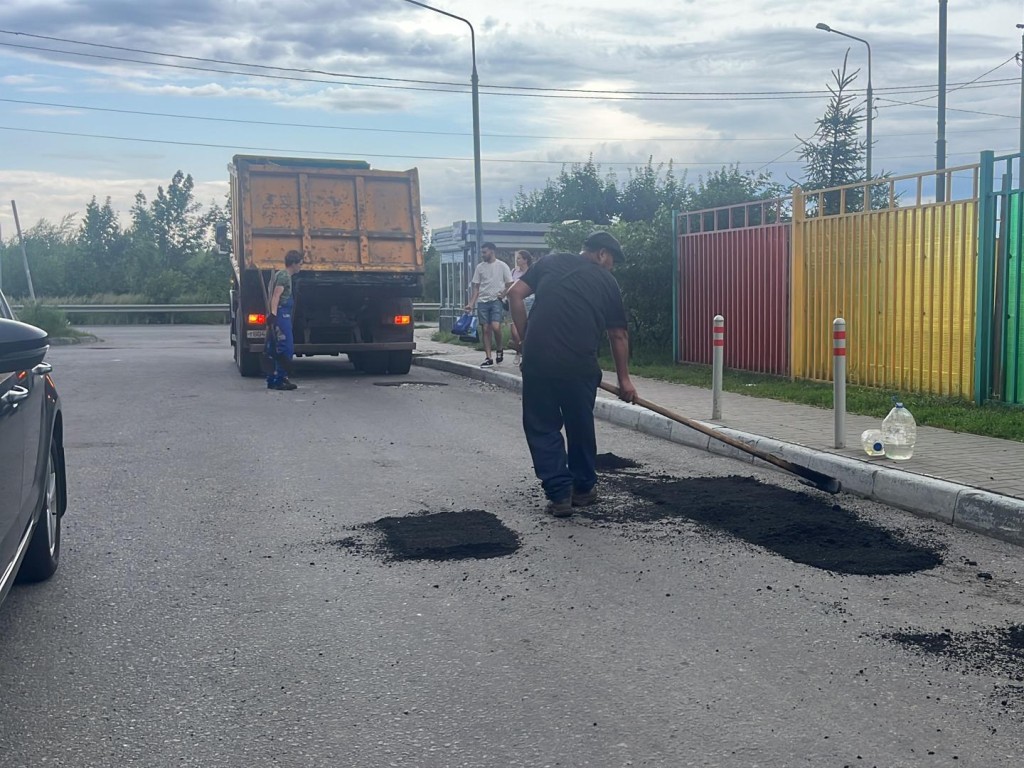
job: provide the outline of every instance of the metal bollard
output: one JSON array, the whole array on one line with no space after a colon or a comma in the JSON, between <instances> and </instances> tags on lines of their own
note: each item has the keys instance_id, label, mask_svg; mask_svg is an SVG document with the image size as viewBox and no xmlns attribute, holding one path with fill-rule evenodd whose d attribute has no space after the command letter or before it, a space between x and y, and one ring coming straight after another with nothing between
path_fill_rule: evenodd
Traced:
<instances>
[{"instance_id":1,"label":"metal bollard","mask_svg":"<svg viewBox=\"0 0 1024 768\"><path fill-rule=\"evenodd\" d=\"M723 372L724 344L724 316L716 315L713 320L713 374L712 419L722 419L721 403Z\"/></svg>"},{"instance_id":2,"label":"metal bollard","mask_svg":"<svg viewBox=\"0 0 1024 768\"><path fill-rule=\"evenodd\" d=\"M834 448L845 448L846 385L846 321L842 318L836 318L833 323L833 368L834 390Z\"/></svg>"}]
</instances>

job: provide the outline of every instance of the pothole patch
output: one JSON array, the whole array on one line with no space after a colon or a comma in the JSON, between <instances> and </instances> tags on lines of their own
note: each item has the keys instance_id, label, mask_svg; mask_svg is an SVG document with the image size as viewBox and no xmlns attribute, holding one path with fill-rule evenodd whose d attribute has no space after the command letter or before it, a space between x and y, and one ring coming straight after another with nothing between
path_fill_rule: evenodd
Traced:
<instances>
[{"instance_id":1,"label":"pothole patch","mask_svg":"<svg viewBox=\"0 0 1024 768\"><path fill-rule=\"evenodd\" d=\"M331 543L339 549L359 554L371 553L390 561L424 560L443 561L496 558L511 555L520 548L519 535L506 526L494 514L480 510L464 510L412 515L401 517L385 517L360 527L377 535L377 544L370 544L357 537L348 537Z\"/></svg>"},{"instance_id":2,"label":"pothole patch","mask_svg":"<svg viewBox=\"0 0 1024 768\"><path fill-rule=\"evenodd\" d=\"M387 387L423 386L431 386L444 387L449 385L445 382L423 381L379 381L377 382L373 382L374 386Z\"/></svg>"},{"instance_id":3,"label":"pothole patch","mask_svg":"<svg viewBox=\"0 0 1024 768\"><path fill-rule=\"evenodd\" d=\"M618 472L604 472L604 497L598 506L581 510L580 515L595 522L639 523L648 524L660 521L688 520L759 546L795 562L836 573L855 575L899 575L927 570L942 564L942 554L937 548L910 540L866 521L826 499L764 483L752 477L734 476L686 478Z\"/></svg>"},{"instance_id":4,"label":"pothole patch","mask_svg":"<svg viewBox=\"0 0 1024 768\"><path fill-rule=\"evenodd\" d=\"M613 453L605 453L596 455L595 467L598 472L613 472L625 469L636 469L641 467L642 465L631 459L620 457Z\"/></svg>"}]
</instances>

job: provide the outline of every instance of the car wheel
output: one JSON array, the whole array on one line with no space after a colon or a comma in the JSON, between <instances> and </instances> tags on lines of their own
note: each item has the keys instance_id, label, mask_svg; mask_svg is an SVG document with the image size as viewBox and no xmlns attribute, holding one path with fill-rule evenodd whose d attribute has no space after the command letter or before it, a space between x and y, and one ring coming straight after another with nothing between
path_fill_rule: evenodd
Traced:
<instances>
[{"instance_id":1,"label":"car wheel","mask_svg":"<svg viewBox=\"0 0 1024 768\"><path fill-rule=\"evenodd\" d=\"M35 530L18 575L18 580L24 582L38 582L48 579L56 572L59 561L61 538L61 520L65 502L61 497L65 482L61 475L64 470L57 443L51 439L45 486L45 491Z\"/></svg>"}]
</instances>

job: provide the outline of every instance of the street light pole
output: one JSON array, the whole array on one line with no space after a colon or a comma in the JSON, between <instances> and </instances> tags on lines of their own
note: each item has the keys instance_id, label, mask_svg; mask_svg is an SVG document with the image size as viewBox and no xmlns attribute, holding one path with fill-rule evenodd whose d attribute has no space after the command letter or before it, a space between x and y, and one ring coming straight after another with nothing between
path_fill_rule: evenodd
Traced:
<instances>
[{"instance_id":1,"label":"street light pole","mask_svg":"<svg viewBox=\"0 0 1024 768\"><path fill-rule=\"evenodd\" d=\"M873 141L872 134L873 112L872 65L871 46L866 40L837 30L824 23L818 23L815 28L861 42L867 47L868 60L867 101L866 131L867 135L866 158L866 174L867 180L872 180L872 147Z\"/></svg>"},{"instance_id":2,"label":"street light pole","mask_svg":"<svg viewBox=\"0 0 1024 768\"><path fill-rule=\"evenodd\" d=\"M938 76L938 113L936 155L936 171L942 171L946 165L946 109L947 55L947 0L939 0L939 43ZM936 202L944 202L946 197L945 180L945 174L939 173L936 177Z\"/></svg>"},{"instance_id":3,"label":"street light pole","mask_svg":"<svg viewBox=\"0 0 1024 768\"><path fill-rule=\"evenodd\" d=\"M1024 156L1024 33L1022 33L1021 44L1020 64L1022 69L1021 76L1020 120L1019 133L1019 150ZM1017 24L1016 28L1024 30L1024 24Z\"/></svg>"},{"instance_id":4,"label":"street light pole","mask_svg":"<svg viewBox=\"0 0 1024 768\"><path fill-rule=\"evenodd\" d=\"M425 4L416 0L403 0L409 3L463 22L469 27L471 35L472 66L471 83L474 145L474 168L476 220L476 251L472 259L473 268L479 257L481 240L483 236L482 215L481 162L478 79L475 45L475 31L472 24L466 19L446 11Z\"/></svg>"}]
</instances>

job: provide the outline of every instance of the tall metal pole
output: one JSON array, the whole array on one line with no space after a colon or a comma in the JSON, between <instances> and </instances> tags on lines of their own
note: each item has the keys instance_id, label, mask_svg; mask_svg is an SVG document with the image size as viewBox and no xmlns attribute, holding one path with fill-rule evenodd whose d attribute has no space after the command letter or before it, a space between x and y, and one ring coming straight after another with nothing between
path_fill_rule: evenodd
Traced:
<instances>
[{"instance_id":1,"label":"tall metal pole","mask_svg":"<svg viewBox=\"0 0 1024 768\"><path fill-rule=\"evenodd\" d=\"M36 298L29 266L24 238L21 230L19 217L16 205L16 201L12 200L11 204L17 233L19 238L24 267L30 299L34 302Z\"/></svg>"},{"instance_id":2,"label":"tall metal pole","mask_svg":"<svg viewBox=\"0 0 1024 768\"><path fill-rule=\"evenodd\" d=\"M465 18L415 0L403 0L409 3L463 22L469 27L471 35L472 69L471 80L473 123L474 145L474 165L476 232L476 248L469 265L469 272L473 269L479 259L481 241L483 237L482 212L481 156L480 139L478 76L475 45L475 31L472 24Z\"/></svg>"},{"instance_id":3,"label":"tall metal pole","mask_svg":"<svg viewBox=\"0 0 1024 768\"><path fill-rule=\"evenodd\" d=\"M1020 111L1019 142L1019 151L1024 155L1024 33L1022 33L1021 44L1021 88ZM1017 24L1017 29L1024 29L1024 24ZM1024 170L1021 175L1024 179ZM1021 168L1024 169L1024 164Z\"/></svg>"},{"instance_id":4,"label":"tall metal pole","mask_svg":"<svg viewBox=\"0 0 1024 768\"><path fill-rule=\"evenodd\" d=\"M866 133L866 153L865 157L866 167L866 179L870 180L872 176L873 122L872 59L871 46L865 39L837 30L824 23L818 23L815 28L832 33L863 43L867 47L868 63Z\"/></svg>"},{"instance_id":5,"label":"tall metal pole","mask_svg":"<svg viewBox=\"0 0 1024 768\"><path fill-rule=\"evenodd\" d=\"M946 113L947 37L947 0L939 0L938 102L938 113L936 155L936 171L942 171L946 165ZM945 181L945 174L940 173L936 175L936 202L944 202L946 198Z\"/></svg>"}]
</instances>

